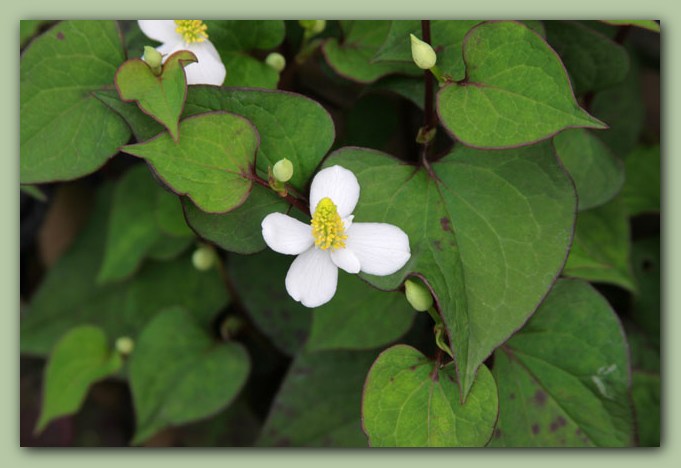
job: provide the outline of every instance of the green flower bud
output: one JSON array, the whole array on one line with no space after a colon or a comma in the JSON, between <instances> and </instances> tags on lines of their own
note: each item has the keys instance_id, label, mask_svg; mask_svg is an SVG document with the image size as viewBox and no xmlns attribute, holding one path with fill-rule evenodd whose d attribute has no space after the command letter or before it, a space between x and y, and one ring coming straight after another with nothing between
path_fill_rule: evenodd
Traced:
<instances>
[{"instance_id":1,"label":"green flower bud","mask_svg":"<svg viewBox=\"0 0 681 468\"><path fill-rule=\"evenodd\" d=\"M265 63L275 70L279 73L283 71L286 65L286 61L284 57L280 54L276 52L273 52L268 55L265 60Z\"/></svg>"},{"instance_id":2,"label":"green flower bud","mask_svg":"<svg viewBox=\"0 0 681 468\"><path fill-rule=\"evenodd\" d=\"M133 349L134 351L135 344L133 339L127 336L123 336L118 338L115 343L115 349L122 355L126 356L132 353Z\"/></svg>"},{"instance_id":3,"label":"green flower bud","mask_svg":"<svg viewBox=\"0 0 681 468\"><path fill-rule=\"evenodd\" d=\"M326 20L299 20L299 24L306 30L313 34L319 34L325 29L326 25Z\"/></svg>"},{"instance_id":4,"label":"green flower bud","mask_svg":"<svg viewBox=\"0 0 681 468\"><path fill-rule=\"evenodd\" d=\"M192 257L192 261L193 265L197 270L202 271L206 271L210 269L215 263L216 259L216 254L213 248L207 245L202 245L194 251Z\"/></svg>"},{"instance_id":5,"label":"green flower bud","mask_svg":"<svg viewBox=\"0 0 681 468\"><path fill-rule=\"evenodd\" d=\"M422 69L427 70L435 66L437 59L437 55L431 46L427 43L421 40L412 34L410 33L412 57L417 66Z\"/></svg>"},{"instance_id":6,"label":"green flower bud","mask_svg":"<svg viewBox=\"0 0 681 468\"><path fill-rule=\"evenodd\" d=\"M433 298L431 292L423 285L419 282L408 280L405 283L405 291L406 297L411 306L417 311L422 312L429 310L433 304Z\"/></svg>"},{"instance_id":7,"label":"green flower bud","mask_svg":"<svg viewBox=\"0 0 681 468\"><path fill-rule=\"evenodd\" d=\"M149 66L152 70L157 69L161 66L162 62L162 55L159 51L154 48L150 46L144 46L144 52L143 59Z\"/></svg>"},{"instance_id":8,"label":"green flower bud","mask_svg":"<svg viewBox=\"0 0 681 468\"><path fill-rule=\"evenodd\" d=\"M293 165L290 160L285 158L280 160L275 164L273 168L272 173L275 179L279 182L285 183L290 180L294 172Z\"/></svg>"}]
</instances>

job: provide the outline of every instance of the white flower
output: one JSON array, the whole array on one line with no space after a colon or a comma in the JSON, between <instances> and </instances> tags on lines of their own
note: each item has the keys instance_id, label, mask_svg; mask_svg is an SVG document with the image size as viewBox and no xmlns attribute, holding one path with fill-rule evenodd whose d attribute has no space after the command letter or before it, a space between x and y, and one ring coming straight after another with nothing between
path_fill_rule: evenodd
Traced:
<instances>
[{"instance_id":1,"label":"white flower","mask_svg":"<svg viewBox=\"0 0 681 468\"><path fill-rule=\"evenodd\" d=\"M190 50L197 58L199 62L188 64L185 68L188 85L199 84L222 85L225 79L226 71L219 54L215 47L208 39L207 26L200 20L139 20L138 24L143 33L150 38L163 44L156 49L164 55L164 60L175 52L182 50Z\"/></svg>"},{"instance_id":2,"label":"white flower","mask_svg":"<svg viewBox=\"0 0 681 468\"><path fill-rule=\"evenodd\" d=\"M338 268L354 274L361 272L381 276L389 275L396 272L406 264L411 255L408 236L398 227L384 223L353 223L352 213L359 199L360 189L357 177L350 171L338 165L321 170L311 184L310 197L311 224L307 224L280 213L269 214L262 222L262 232L264 240L271 249L282 254L298 255L292 263L285 280L286 288L292 298L310 308L321 306L333 298L337 286Z\"/></svg>"}]
</instances>

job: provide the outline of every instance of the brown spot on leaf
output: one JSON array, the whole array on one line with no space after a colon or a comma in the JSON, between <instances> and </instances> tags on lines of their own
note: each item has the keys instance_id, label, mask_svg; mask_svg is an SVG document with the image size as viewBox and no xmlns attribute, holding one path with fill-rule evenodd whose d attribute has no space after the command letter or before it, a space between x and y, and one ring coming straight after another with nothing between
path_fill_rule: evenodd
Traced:
<instances>
[{"instance_id":1,"label":"brown spot on leaf","mask_svg":"<svg viewBox=\"0 0 681 468\"><path fill-rule=\"evenodd\" d=\"M449 232L453 232L451 227L451 223L448 217L442 217L440 220L441 227L443 231Z\"/></svg>"},{"instance_id":2,"label":"brown spot on leaf","mask_svg":"<svg viewBox=\"0 0 681 468\"><path fill-rule=\"evenodd\" d=\"M58 32L56 36L57 39L60 40L64 40L65 38L64 34L62 33L64 32Z\"/></svg>"},{"instance_id":3,"label":"brown spot on leaf","mask_svg":"<svg viewBox=\"0 0 681 468\"><path fill-rule=\"evenodd\" d=\"M544 406L546 402L547 398L547 397L546 393L542 390L537 390L534 396L533 401L539 406Z\"/></svg>"},{"instance_id":4,"label":"brown spot on leaf","mask_svg":"<svg viewBox=\"0 0 681 468\"><path fill-rule=\"evenodd\" d=\"M557 431L560 428L566 425L566 421L562 416L558 416L555 421L553 421L550 425L550 431L553 432Z\"/></svg>"},{"instance_id":5,"label":"brown spot on leaf","mask_svg":"<svg viewBox=\"0 0 681 468\"><path fill-rule=\"evenodd\" d=\"M532 432L535 436L536 435L540 432L540 428L538 424L536 423L531 426Z\"/></svg>"}]
</instances>

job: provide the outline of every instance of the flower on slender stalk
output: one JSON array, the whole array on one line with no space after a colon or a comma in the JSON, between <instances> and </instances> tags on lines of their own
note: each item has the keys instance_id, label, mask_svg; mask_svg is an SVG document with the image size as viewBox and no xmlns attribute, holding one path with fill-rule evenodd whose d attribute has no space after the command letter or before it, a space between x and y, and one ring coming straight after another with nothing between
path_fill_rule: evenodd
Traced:
<instances>
[{"instance_id":1,"label":"flower on slender stalk","mask_svg":"<svg viewBox=\"0 0 681 468\"><path fill-rule=\"evenodd\" d=\"M156 49L164 55L164 60L175 52L181 50L189 50L197 57L198 62L187 65L185 69L188 84L207 84L221 86L225 80L226 70L217 50L208 38L207 26L200 20L139 20L138 24L143 33L148 37L163 44Z\"/></svg>"},{"instance_id":2,"label":"flower on slender stalk","mask_svg":"<svg viewBox=\"0 0 681 468\"><path fill-rule=\"evenodd\" d=\"M271 249L282 254L297 255L290 267L285 280L286 289L292 298L307 307L318 307L328 302L334 296L337 286L338 268L353 274L361 272L373 275L383 276L395 273L407 263L411 255L408 236L397 226L384 223L353 223L353 211L359 199L360 187L356 176L350 171L338 165L321 170L311 184L310 197L311 224L307 224L280 213L269 214L262 222L262 232L264 240Z\"/></svg>"}]
</instances>

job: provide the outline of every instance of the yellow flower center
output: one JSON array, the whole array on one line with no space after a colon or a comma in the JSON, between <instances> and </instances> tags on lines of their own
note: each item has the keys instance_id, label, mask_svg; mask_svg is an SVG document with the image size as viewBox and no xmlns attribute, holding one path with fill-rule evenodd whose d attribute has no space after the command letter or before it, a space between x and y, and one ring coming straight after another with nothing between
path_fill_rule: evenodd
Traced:
<instances>
[{"instance_id":1,"label":"yellow flower center","mask_svg":"<svg viewBox=\"0 0 681 468\"><path fill-rule=\"evenodd\" d=\"M177 24L176 32L183 36L185 43L203 42L208 38L208 34L206 33L207 27L202 20L175 20L176 26Z\"/></svg>"},{"instance_id":2,"label":"yellow flower center","mask_svg":"<svg viewBox=\"0 0 681 468\"><path fill-rule=\"evenodd\" d=\"M337 211L337 206L327 197L320 200L312 217L311 224L315 245L322 250L345 248L345 241L348 237L344 232L344 224Z\"/></svg>"}]
</instances>

